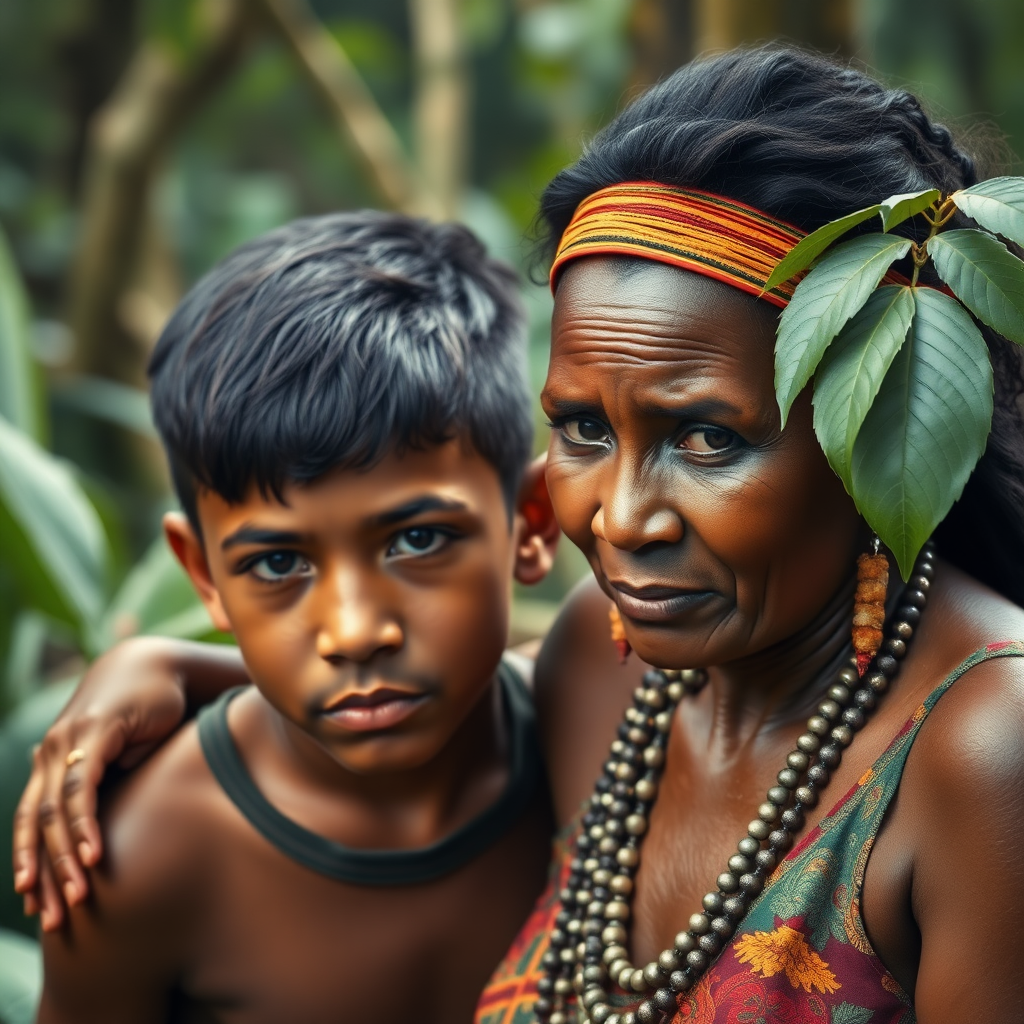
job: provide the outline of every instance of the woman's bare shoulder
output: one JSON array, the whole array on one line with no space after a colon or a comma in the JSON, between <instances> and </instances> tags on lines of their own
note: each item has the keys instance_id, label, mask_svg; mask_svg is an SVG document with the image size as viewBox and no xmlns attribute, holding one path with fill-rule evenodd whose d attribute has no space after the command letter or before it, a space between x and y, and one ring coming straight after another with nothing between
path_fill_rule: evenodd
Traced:
<instances>
[{"instance_id":1,"label":"woman's bare shoulder","mask_svg":"<svg viewBox=\"0 0 1024 1024\"><path fill-rule=\"evenodd\" d=\"M534 686L540 732L549 768L559 821L565 822L589 793L629 698L648 667L633 654L625 664L620 664L614 643L610 640L608 612L610 602L590 576L570 592L537 657Z\"/></svg>"}]
</instances>

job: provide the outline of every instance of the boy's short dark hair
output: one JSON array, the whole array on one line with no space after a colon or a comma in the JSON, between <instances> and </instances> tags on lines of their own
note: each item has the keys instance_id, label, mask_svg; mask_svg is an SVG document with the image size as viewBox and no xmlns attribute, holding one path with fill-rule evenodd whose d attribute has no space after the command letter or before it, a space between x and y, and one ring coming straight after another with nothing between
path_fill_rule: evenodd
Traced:
<instances>
[{"instance_id":1,"label":"boy's short dark hair","mask_svg":"<svg viewBox=\"0 0 1024 1024\"><path fill-rule=\"evenodd\" d=\"M490 257L472 233L456 224L437 225L396 214L362 211L299 219L241 246L200 280L176 308L157 344L149 366L155 422L168 453L174 484L184 510L198 531L195 495L197 483L230 501L240 501L251 484L279 498L285 482L308 482L337 467L367 468L391 449L421 448L463 435L496 470L510 508L532 448L532 416L525 364L525 323L513 270Z\"/></svg>"}]
</instances>

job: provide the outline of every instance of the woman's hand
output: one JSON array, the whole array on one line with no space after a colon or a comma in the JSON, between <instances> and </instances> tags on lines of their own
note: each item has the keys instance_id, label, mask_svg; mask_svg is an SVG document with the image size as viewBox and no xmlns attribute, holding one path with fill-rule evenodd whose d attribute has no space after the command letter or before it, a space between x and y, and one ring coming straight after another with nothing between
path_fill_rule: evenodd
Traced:
<instances>
[{"instance_id":1,"label":"woman's hand","mask_svg":"<svg viewBox=\"0 0 1024 1024\"><path fill-rule=\"evenodd\" d=\"M98 659L87 672L69 702L34 753L33 771L16 811L13 850L16 891L23 894L25 914L40 913L43 931L58 929L64 918L64 902L71 906L82 901L89 891L85 869L99 862L104 848L96 817L97 789L109 764L116 762L126 768L136 765L181 724L189 704L203 704L228 687L247 680L237 649L149 637L125 641Z\"/></svg>"}]
</instances>

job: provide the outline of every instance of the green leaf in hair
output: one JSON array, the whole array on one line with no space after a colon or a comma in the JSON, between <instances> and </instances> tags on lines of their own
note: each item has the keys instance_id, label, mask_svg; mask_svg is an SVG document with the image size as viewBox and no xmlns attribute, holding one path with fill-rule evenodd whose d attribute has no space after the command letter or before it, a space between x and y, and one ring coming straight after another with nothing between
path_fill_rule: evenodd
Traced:
<instances>
[{"instance_id":1,"label":"green leaf in hair","mask_svg":"<svg viewBox=\"0 0 1024 1024\"><path fill-rule=\"evenodd\" d=\"M1024 345L1024 263L1008 251L1004 244L982 231L975 229L957 229L943 232L928 241L928 251L940 276L958 298L982 321L1007 338Z\"/></svg>"},{"instance_id":2,"label":"green leaf in hair","mask_svg":"<svg viewBox=\"0 0 1024 1024\"><path fill-rule=\"evenodd\" d=\"M854 444L866 416L897 353L905 341L915 308L912 290L906 286L887 285L876 289L864 306L849 322L826 352L814 376L814 430L832 468L852 493L850 469Z\"/></svg>"},{"instance_id":3,"label":"green leaf in hair","mask_svg":"<svg viewBox=\"0 0 1024 1024\"><path fill-rule=\"evenodd\" d=\"M997 177L979 183L967 189L954 193L951 198L957 207L983 227L1007 238L1019 245L1024 246L1024 177Z\"/></svg>"},{"instance_id":4,"label":"green leaf in hair","mask_svg":"<svg viewBox=\"0 0 1024 1024\"><path fill-rule=\"evenodd\" d=\"M957 500L986 445L993 411L993 378L987 347L971 317L956 300L934 289L913 288L915 311L906 342L899 348L856 437L851 460L851 495L865 520L895 556L902 578L907 579L917 553Z\"/></svg>"},{"instance_id":5,"label":"green leaf in hair","mask_svg":"<svg viewBox=\"0 0 1024 1024\"><path fill-rule=\"evenodd\" d=\"M776 266L767 280L764 290L768 291L787 281L801 271L807 268L827 247L852 228L880 212L882 204L875 204L824 225L802 239Z\"/></svg>"},{"instance_id":6,"label":"green leaf in hair","mask_svg":"<svg viewBox=\"0 0 1024 1024\"><path fill-rule=\"evenodd\" d=\"M913 216L929 208L941 198L941 193L936 188L917 192L895 195L883 201L880 205L880 214L885 232L889 231L894 227Z\"/></svg>"},{"instance_id":7,"label":"green leaf in hair","mask_svg":"<svg viewBox=\"0 0 1024 1024\"><path fill-rule=\"evenodd\" d=\"M906 238L871 233L843 242L819 261L798 287L781 317L775 356L775 389L784 425L794 401L810 379L829 344L846 323L865 303L891 265L909 252L912 242Z\"/></svg>"}]
</instances>

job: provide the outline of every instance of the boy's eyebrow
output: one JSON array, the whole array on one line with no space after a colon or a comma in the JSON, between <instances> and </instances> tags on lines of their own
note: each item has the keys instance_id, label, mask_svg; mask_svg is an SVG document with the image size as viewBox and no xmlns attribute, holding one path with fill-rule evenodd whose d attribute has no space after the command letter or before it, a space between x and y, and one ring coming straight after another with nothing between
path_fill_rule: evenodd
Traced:
<instances>
[{"instance_id":1,"label":"boy's eyebrow","mask_svg":"<svg viewBox=\"0 0 1024 1024\"><path fill-rule=\"evenodd\" d=\"M434 495L427 495L410 501L396 508L373 517L371 521L375 526L385 526L394 524L428 512L454 512L465 511L468 506L463 502L456 499L444 498Z\"/></svg>"},{"instance_id":2,"label":"boy's eyebrow","mask_svg":"<svg viewBox=\"0 0 1024 1024\"><path fill-rule=\"evenodd\" d=\"M250 544L265 545L294 545L302 542L302 535L293 531L279 531L264 529L244 525L221 541L221 550L225 551L234 546Z\"/></svg>"}]
</instances>

